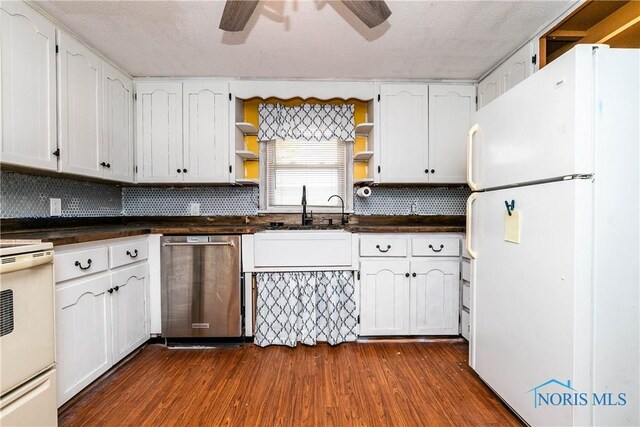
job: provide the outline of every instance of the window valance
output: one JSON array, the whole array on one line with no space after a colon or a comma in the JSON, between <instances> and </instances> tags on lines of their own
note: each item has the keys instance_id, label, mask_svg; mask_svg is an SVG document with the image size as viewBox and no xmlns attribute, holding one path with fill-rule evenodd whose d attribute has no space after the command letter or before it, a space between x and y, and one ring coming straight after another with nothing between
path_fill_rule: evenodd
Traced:
<instances>
[{"instance_id":1,"label":"window valance","mask_svg":"<svg viewBox=\"0 0 640 427\"><path fill-rule=\"evenodd\" d=\"M355 140L354 106L350 104L332 105L310 104L288 107L281 104L264 104L259 104L259 125L258 140L265 141L279 139L285 140L290 139L309 141L325 141L332 140L351 141Z\"/></svg>"}]
</instances>

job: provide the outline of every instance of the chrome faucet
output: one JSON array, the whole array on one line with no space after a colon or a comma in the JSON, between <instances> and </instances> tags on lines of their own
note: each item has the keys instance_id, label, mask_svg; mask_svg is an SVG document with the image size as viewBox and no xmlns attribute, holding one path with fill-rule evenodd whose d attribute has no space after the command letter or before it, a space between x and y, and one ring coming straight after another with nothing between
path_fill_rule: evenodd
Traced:
<instances>
[{"instance_id":1,"label":"chrome faucet","mask_svg":"<svg viewBox=\"0 0 640 427\"><path fill-rule=\"evenodd\" d=\"M302 190L302 202L301 200L302 207L302 226L304 226L311 225L313 221L313 216L307 216L306 210L307 206L306 193L306 185L303 185Z\"/></svg>"},{"instance_id":2,"label":"chrome faucet","mask_svg":"<svg viewBox=\"0 0 640 427\"><path fill-rule=\"evenodd\" d=\"M344 201L342 197L339 195L335 194L331 196L330 196L328 200L329 201L331 201L332 198L337 197L340 199L341 203L342 212L341 215L341 223L342 225L346 225L347 224L347 220L344 211Z\"/></svg>"}]
</instances>

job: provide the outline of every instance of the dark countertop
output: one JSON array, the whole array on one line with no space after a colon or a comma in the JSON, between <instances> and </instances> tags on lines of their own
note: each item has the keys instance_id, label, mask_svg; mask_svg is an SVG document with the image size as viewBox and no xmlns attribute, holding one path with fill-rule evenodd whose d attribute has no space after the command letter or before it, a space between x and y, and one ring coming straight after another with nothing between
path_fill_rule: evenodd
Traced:
<instances>
[{"instance_id":1,"label":"dark countertop","mask_svg":"<svg viewBox=\"0 0 640 427\"><path fill-rule=\"evenodd\" d=\"M153 234L250 234L267 230L343 230L355 233L382 233L465 232L465 216L362 216L350 215L348 224L341 226L339 215L318 215L317 221L326 223L303 227L298 224L299 214L283 214L279 215L195 217L122 217L100 218L11 219L1 221L0 239L38 239L52 243L56 246L124 237ZM286 225L279 227L271 227L270 222L281 222ZM325 225L329 218L333 219L335 225Z\"/></svg>"}]
</instances>

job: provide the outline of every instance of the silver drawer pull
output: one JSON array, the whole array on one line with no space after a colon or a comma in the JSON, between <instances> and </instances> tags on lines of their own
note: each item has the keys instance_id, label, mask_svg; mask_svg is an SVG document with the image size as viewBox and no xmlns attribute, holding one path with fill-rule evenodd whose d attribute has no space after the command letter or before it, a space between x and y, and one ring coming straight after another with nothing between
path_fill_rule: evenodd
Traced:
<instances>
[{"instance_id":1,"label":"silver drawer pull","mask_svg":"<svg viewBox=\"0 0 640 427\"><path fill-rule=\"evenodd\" d=\"M439 249L435 249L431 244L428 247L434 252L441 252L443 250L444 246L445 245L441 244Z\"/></svg>"},{"instance_id":2,"label":"silver drawer pull","mask_svg":"<svg viewBox=\"0 0 640 427\"><path fill-rule=\"evenodd\" d=\"M226 241L228 242L195 242L191 243L187 242L186 243L180 242L166 242L162 243L162 246L218 246L234 246L234 242L230 241Z\"/></svg>"}]
</instances>

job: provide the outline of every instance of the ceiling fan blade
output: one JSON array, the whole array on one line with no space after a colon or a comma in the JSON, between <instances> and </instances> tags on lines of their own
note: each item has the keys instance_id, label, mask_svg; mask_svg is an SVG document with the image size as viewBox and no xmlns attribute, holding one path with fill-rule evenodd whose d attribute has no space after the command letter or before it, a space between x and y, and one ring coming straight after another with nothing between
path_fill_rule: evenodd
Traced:
<instances>
[{"instance_id":1,"label":"ceiling fan blade","mask_svg":"<svg viewBox=\"0 0 640 427\"><path fill-rule=\"evenodd\" d=\"M257 6L259 0L227 0L223 12L220 22L219 28L225 31L236 32L243 31L246 25Z\"/></svg>"},{"instance_id":2,"label":"ceiling fan blade","mask_svg":"<svg viewBox=\"0 0 640 427\"><path fill-rule=\"evenodd\" d=\"M391 15L391 11L385 2L381 0L343 0L342 3L362 21L368 28L373 28L383 23Z\"/></svg>"}]
</instances>

